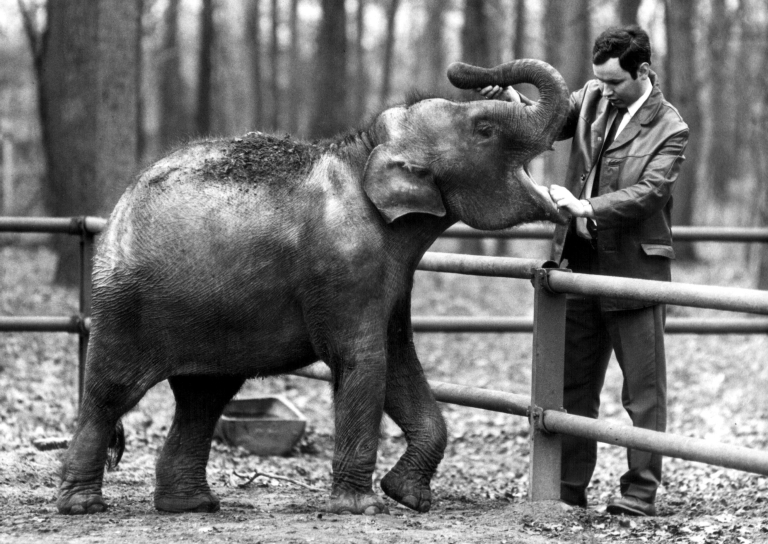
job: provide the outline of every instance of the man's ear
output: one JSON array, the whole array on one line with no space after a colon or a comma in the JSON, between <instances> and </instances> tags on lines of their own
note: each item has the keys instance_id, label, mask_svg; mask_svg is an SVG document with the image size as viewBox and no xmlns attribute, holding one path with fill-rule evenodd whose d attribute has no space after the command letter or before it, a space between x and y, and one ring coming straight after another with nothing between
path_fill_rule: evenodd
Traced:
<instances>
[{"instance_id":1,"label":"man's ear","mask_svg":"<svg viewBox=\"0 0 768 544\"><path fill-rule=\"evenodd\" d=\"M431 171L410 161L402 154L394 154L388 144L376 146L368 158L363 177L363 190L388 223L408 213L425 213L441 217L446 214L441 195L434 181L434 177Z\"/></svg>"}]
</instances>

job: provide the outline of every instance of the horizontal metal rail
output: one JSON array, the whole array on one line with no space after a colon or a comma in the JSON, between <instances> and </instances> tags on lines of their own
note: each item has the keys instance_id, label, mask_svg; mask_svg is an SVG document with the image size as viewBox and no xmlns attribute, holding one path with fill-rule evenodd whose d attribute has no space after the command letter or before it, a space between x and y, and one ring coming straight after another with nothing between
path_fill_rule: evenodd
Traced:
<instances>
[{"instance_id":1,"label":"horizontal metal rail","mask_svg":"<svg viewBox=\"0 0 768 544\"><path fill-rule=\"evenodd\" d=\"M447 272L470 275L530 279L532 275L532 271L537 268L549 268L557 265L553 261L505 257L492 257L436 252L426 252L417 268L422 271L441 272Z\"/></svg>"},{"instance_id":2,"label":"horizontal metal rail","mask_svg":"<svg viewBox=\"0 0 768 544\"><path fill-rule=\"evenodd\" d=\"M413 331L423 333L529 333L533 331L533 319L529 317L469 316L412 316ZM753 318L681 318L669 317L666 321L665 332L675 334L687 334L691 333L708 334L768 334L768 318L757 317Z\"/></svg>"},{"instance_id":3,"label":"horizontal metal rail","mask_svg":"<svg viewBox=\"0 0 768 544\"><path fill-rule=\"evenodd\" d=\"M429 380L429 384L437 401L527 417L530 398L524 395L466 386ZM294 375L307 378L330 382L331 378L330 369L322 363L316 363L290 373Z\"/></svg>"},{"instance_id":4,"label":"horizontal metal rail","mask_svg":"<svg viewBox=\"0 0 768 544\"><path fill-rule=\"evenodd\" d=\"M556 293L565 293L626 298L656 303L672 304L676 305L763 314L768 314L768 291L749 289L692 284L573 273L565 270L548 270L548 287Z\"/></svg>"},{"instance_id":5,"label":"horizontal metal rail","mask_svg":"<svg viewBox=\"0 0 768 544\"><path fill-rule=\"evenodd\" d=\"M544 410L542 420L542 426L546 431L577 436L594 440L608 444L658 453L662 455L760 474L768 476L768 453L758 450L701 439L658 432L626 425L609 423L603 420L593 419L553 410Z\"/></svg>"},{"instance_id":6,"label":"horizontal metal rail","mask_svg":"<svg viewBox=\"0 0 768 544\"><path fill-rule=\"evenodd\" d=\"M412 316L413 331L420 333L531 333L533 329L533 319L528 317L470 316ZM673 334L768 334L768 318L677 318L671 317L666 320L665 332ZM83 319L78 315L68 316L0 316L0 332L56 332L79 333L83 331L90 331L90 317Z\"/></svg>"},{"instance_id":7,"label":"horizontal metal rail","mask_svg":"<svg viewBox=\"0 0 768 544\"><path fill-rule=\"evenodd\" d=\"M86 233L95 234L101 233L106 224L106 220L100 217L86 216L61 218L51 217L0 217L0 232L9 232L30 233L32 232L47 233L81 234L84 228Z\"/></svg>"},{"instance_id":8,"label":"horizontal metal rail","mask_svg":"<svg viewBox=\"0 0 768 544\"><path fill-rule=\"evenodd\" d=\"M73 221L76 225L81 219L85 222L86 231L92 234L98 234L103 230L107 222L105 218L89 216L69 218L0 217L0 232L34 232L79 233L79 227L73 231ZM679 226L672 228L673 239L680 241L756 242L768 242L768 228L762 227ZM540 224L524 225L512 228L492 231L475 229L463 224L457 224L446 230L442 237L455 238L491 238L514 239L551 239L554 229L552 225Z\"/></svg>"},{"instance_id":9,"label":"horizontal metal rail","mask_svg":"<svg viewBox=\"0 0 768 544\"><path fill-rule=\"evenodd\" d=\"M742 242L746 243L755 242L768 242L768 228L762 227L728 227L706 226L678 226L671 228L674 241L689 241ZM491 231L474 229L464 224L459 224L451 227L444 232L442 238L486 238L509 239L551 239L555 228L551 225L539 224L527 225L506 229Z\"/></svg>"},{"instance_id":10,"label":"horizontal metal rail","mask_svg":"<svg viewBox=\"0 0 768 544\"><path fill-rule=\"evenodd\" d=\"M458 254L427 252L419 265L418 270L445 272L461 274L515 278L530 278L533 268L548 268L548 285L554 292L626 298L659 303L762 314L768 314L768 291L750 289L636 279L608 276L580 274L556 268L554 262L502 257L482 257Z\"/></svg>"},{"instance_id":11,"label":"horizontal metal rail","mask_svg":"<svg viewBox=\"0 0 768 544\"><path fill-rule=\"evenodd\" d=\"M83 332L84 320L79 316L0 316L0 332L58 332L79 333Z\"/></svg>"},{"instance_id":12,"label":"horizontal metal rail","mask_svg":"<svg viewBox=\"0 0 768 544\"><path fill-rule=\"evenodd\" d=\"M743 447L713 442L701 439L668 434L569 414L552 410L545 410L541 419L544 429L549 432L580 436L613 445L657 452L667 456L760 474L768 476L768 453ZM530 398L524 395L433 381L429 380L429 384L437 401L528 417L530 409ZM298 376L331 382L331 371L320 362L291 373Z\"/></svg>"}]
</instances>

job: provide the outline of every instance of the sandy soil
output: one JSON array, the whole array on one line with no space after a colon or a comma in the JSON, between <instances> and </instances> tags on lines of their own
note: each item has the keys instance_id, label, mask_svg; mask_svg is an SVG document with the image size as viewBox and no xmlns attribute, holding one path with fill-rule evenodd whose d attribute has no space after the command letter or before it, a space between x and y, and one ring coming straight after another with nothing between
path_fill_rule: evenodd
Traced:
<instances>
[{"instance_id":1,"label":"sandy soil","mask_svg":"<svg viewBox=\"0 0 768 544\"><path fill-rule=\"evenodd\" d=\"M286 395L309 419L309 433L290 457L255 457L241 450L215 443L208 467L208 481L223 501L220 513L172 515L158 513L153 507L154 463L170 423L175 402L166 383L156 386L124 420L129 445L119 470L107 474L103 492L111 508L107 513L83 517L59 516L55 506L60 451L40 452L31 445L34 438L71 433L76 414L76 336L26 333L0 335L0 542L310 542L325 543L518 542L651 542L713 544L768 542L768 479L763 476L668 459L657 503L659 517L641 520L607 516L603 509L608 498L617 494L618 480L626 465L624 450L601 445L588 510L563 510L558 503L528 503L528 424L523 418L450 405L441 406L449 427L449 447L433 483L434 503L429 514L416 514L389 501L391 515L371 517L338 516L321 513L329 490L333 434L330 396L327 385L295 377L250 381L242 394L278 393ZM768 448L767 337L760 336L703 337L680 335L668 337L669 432L762 449ZM531 336L519 334L427 334L416 337L418 351L430 379L527 394L530 382ZM532 291L528 283L432 274L417 274L414 302L416 315L530 315ZM0 312L4 315L67 315L76 311L77 293L50 286L54 260L49 251L2 248L0 263L15 263L0 273ZM405 449L402 434L391 421L384 421L374 487ZM683 278L713 284L743 285L747 279L739 267L703 265L685 270ZM627 424L628 420L620 402L621 376L614 361L609 368L600 417ZM282 480L260 477L246 487L235 473L247 475L256 470L293 479L321 491L315 492ZM671 315L703 315L700 310L671 308Z\"/></svg>"}]
</instances>

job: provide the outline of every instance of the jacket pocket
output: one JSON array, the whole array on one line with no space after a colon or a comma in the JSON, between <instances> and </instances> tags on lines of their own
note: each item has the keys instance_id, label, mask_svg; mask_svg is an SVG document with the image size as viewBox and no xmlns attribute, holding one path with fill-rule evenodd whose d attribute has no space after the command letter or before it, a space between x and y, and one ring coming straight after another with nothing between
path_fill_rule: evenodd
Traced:
<instances>
[{"instance_id":1,"label":"jacket pocket","mask_svg":"<svg viewBox=\"0 0 768 544\"><path fill-rule=\"evenodd\" d=\"M647 256L655 256L664 257L670 259L675 259L675 254L672 246L664 244L652 243L640 243L641 247Z\"/></svg>"},{"instance_id":2,"label":"jacket pocket","mask_svg":"<svg viewBox=\"0 0 768 544\"><path fill-rule=\"evenodd\" d=\"M617 190L619 187L619 181L623 166L626 161L626 157L614 158L603 157L600 175L599 186L599 193L600 195Z\"/></svg>"}]
</instances>

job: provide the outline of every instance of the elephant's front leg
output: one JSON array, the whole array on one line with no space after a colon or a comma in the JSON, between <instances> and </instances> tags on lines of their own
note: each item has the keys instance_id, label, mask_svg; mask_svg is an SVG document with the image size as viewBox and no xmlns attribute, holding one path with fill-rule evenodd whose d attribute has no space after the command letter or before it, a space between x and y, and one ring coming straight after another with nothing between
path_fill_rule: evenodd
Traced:
<instances>
[{"instance_id":1,"label":"elephant's front leg","mask_svg":"<svg viewBox=\"0 0 768 544\"><path fill-rule=\"evenodd\" d=\"M337 345L326 359L331 367L333 378L336 435L333 462L333 486L327 510L332 513L343 514L374 514L389 513L384 500L372 491L372 477L376 462L380 425L383 412L386 375L386 362L384 328L373 321L362 319L355 326L342 332L343 339L339 345L339 337L333 340Z\"/></svg>"},{"instance_id":2,"label":"elephant's front leg","mask_svg":"<svg viewBox=\"0 0 768 544\"><path fill-rule=\"evenodd\" d=\"M446 426L417 357L411 336L410 319L404 318L401 324L394 322L390 329L389 356L387 378L385 411L404 432L408 446L403 455L382 480L381 487L388 496L411 509L426 513L431 507L432 499L430 483L443 456L447 443Z\"/></svg>"}]
</instances>

